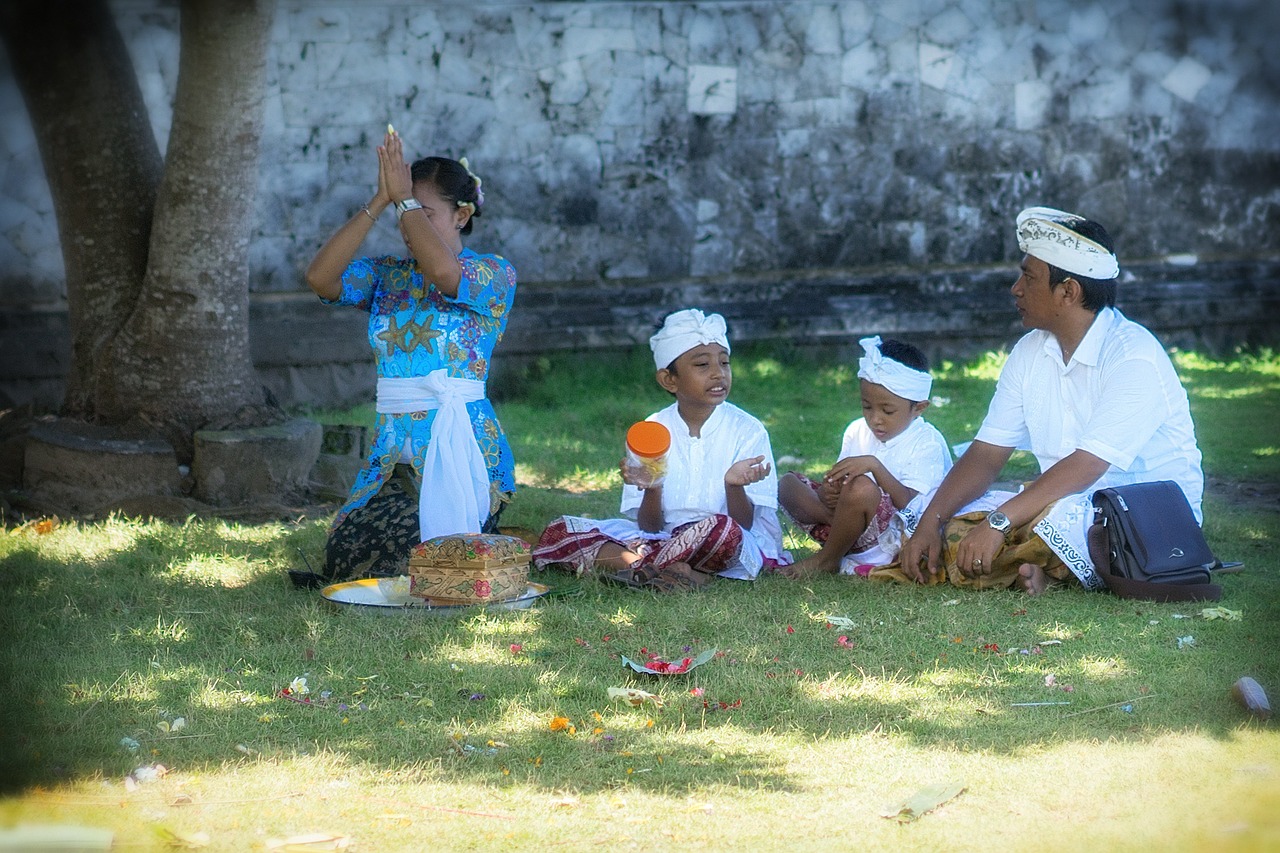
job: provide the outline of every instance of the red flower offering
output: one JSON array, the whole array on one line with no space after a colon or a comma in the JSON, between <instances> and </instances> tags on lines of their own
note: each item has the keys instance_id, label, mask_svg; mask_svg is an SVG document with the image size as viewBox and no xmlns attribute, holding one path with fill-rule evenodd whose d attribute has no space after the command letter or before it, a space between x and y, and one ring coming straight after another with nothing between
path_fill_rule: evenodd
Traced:
<instances>
[{"instance_id":1,"label":"red flower offering","mask_svg":"<svg viewBox=\"0 0 1280 853\"><path fill-rule=\"evenodd\" d=\"M687 673L692 669L712 659L717 654L715 649L707 650L694 657L685 657L681 659L669 661L662 660L658 655L651 653L646 649L641 649L642 653L646 654L647 658L643 663L631 660L625 656L621 656L621 660L624 665L639 673L654 675L675 675Z\"/></svg>"}]
</instances>

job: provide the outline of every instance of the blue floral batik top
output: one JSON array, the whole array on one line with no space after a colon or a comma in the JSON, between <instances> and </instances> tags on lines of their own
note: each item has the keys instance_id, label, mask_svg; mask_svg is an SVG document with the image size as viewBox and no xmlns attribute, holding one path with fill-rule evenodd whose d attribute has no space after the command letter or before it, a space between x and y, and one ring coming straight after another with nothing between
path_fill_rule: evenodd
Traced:
<instances>
[{"instance_id":1,"label":"blue floral batik top","mask_svg":"<svg viewBox=\"0 0 1280 853\"><path fill-rule=\"evenodd\" d=\"M378 377L419 377L444 367L450 377L486 381L493 350L504 333L516 290L516 271L508 261L498 255L482 255L466 248L459 256L462 272L457 297L448 297L423 279L414 260L391 256L359 258L351 262L342 275L342 294L330 304L350 305L370 312L368 334L375 356ZM353 486L351 494L333 522L333 528L377 494L399 460L407 439L415 471L421 476L424 454L429 441L435 410L402 414L379 414L370 455ZM490 475L491 514L515 493L514 458L489 399L466 403L473 429Z\"/></svg>"}]
</instances>

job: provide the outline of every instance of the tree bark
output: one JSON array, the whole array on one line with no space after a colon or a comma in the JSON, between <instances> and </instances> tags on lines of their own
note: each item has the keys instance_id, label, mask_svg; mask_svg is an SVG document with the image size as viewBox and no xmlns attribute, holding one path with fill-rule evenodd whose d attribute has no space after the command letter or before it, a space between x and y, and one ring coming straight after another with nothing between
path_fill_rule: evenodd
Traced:
<instances>
[{"instance_id":1,"label":"tree bark","mask_svg":"<svg viewBox=\"0 0 1280 853\"><path fill-rule=\"evenodd\" d=\"M72 350L63 414L91 421L100 410L105 350L137 303L147 263L154 207L163 166L131 60L104 0L11 0L0 5L0 27L17 83L26 100L54 203L65 267Z\"/></svg>"},{"instance_id":2,"label":"tree bark","mask_svg":"<svg viewBox=\"0 0 1280 853\"><path fill-rule=\"evenodd\" d=\"M110 349L112 387L100 399L100 414L116 422L135 418L161 427L183 457L188 455L191 432L211 421L263 403L263 391L252 366L248 334L248 249L252 233L262 115L267 37L270 27L271 0L183 0L181 7L181 55L173 121L163 179L157 199L146 273L137 310L130 315Z\"/></svg>"}]
</instances>

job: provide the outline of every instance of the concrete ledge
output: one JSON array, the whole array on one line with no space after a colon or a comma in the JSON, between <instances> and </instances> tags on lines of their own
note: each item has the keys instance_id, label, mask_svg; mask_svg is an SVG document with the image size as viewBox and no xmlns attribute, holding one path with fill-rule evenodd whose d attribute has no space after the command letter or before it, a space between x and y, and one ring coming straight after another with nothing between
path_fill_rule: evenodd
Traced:
<instances>
[{"instance_id":1,"label":"concrete ledge","mask_svg":"<svg viewBox=\"0 0 1280 853\"><path fill-rule=\"evenodd\" d=\"M844 357L857 354L856 340L869 332L902 337L921 347L931 359L961 360L1012 344L1023 332L1011 305L1014 264L993 267L904 267L775 271L698 278L521 283L508 330L496 353L490 381L490 396L501 399L506 381L531 359L554 352L620 349L644 345L661 315L678 307L695 306L725 314L734 342L778 340ZM1227 355L1237 346L1280 346L1280 258L1202 260L1191 265L1156 261L1126 263L1118 301L1121 311L1149 328L1167 345ZM323 305L310 293L254 293L251 298L251 351L260 379L283 405L348 406L373 399L375 373L367 342L367 316L360 311ZM0 408L29 402L46 411L59 405L69 358L66 312L0 306Z\"/></svg>"}]
</instances>

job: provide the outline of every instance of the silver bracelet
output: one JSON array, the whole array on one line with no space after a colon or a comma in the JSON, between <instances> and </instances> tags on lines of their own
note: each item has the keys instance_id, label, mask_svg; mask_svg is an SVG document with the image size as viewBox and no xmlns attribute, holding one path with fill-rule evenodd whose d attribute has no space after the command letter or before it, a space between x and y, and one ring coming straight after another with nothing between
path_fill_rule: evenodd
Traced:
<instances>
[{"instance_id":1,"label":"silver bracelet","mask_svg":"<svg viewBox=\"0 0 1280 853\"><path fill-rule=\"evenodd\" d=\"M361 205L361 210L372 222L376 223L377 219L371 212L368 203Z\"/></svg>"}]
</instances>

